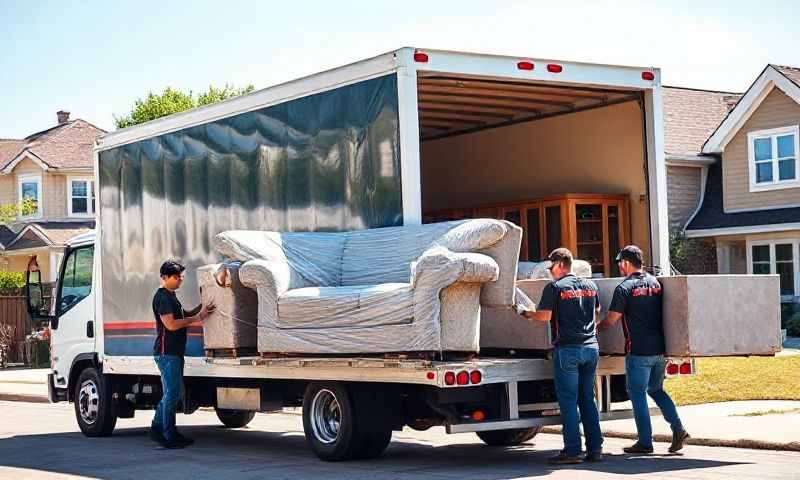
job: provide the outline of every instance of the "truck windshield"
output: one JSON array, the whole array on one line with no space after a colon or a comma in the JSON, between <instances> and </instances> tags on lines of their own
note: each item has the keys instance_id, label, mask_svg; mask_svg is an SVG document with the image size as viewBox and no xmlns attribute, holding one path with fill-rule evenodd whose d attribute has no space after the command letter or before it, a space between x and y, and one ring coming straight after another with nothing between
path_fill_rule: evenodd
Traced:
<instances>
[{"instance_id":1,"label":"truck windshield","mask_svg":"<svg viewBox=\"0 0 800 480\"><path fill-rule=\"evenodd\" d=\"M59 307L59 313L63 314L84 298L88 296L91 291L93 259L93 247L91 246L74 250L67 259L61 284L61 293Z\"/></svg>"}]
</instances>

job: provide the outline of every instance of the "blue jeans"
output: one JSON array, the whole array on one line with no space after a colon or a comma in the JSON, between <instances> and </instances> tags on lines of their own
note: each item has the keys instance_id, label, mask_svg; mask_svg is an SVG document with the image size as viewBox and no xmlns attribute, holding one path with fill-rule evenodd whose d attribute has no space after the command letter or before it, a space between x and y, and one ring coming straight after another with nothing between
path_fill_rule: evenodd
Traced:
<instances>
[{"instance_id":1,"label":"blue jeans","mask_svg":"<svg viewBox=\"0 0 800 480\"><path fill-rule=\"evenodd\" d=\"M181 394L181 383L182 379L184 362L182 357L175 355L155 355L154 358L161 375L162 385L162 397L157 407L156 412L151 425L152 429L161 433L168 441L173 439L176 433L176 410Z\"/></svg>"},{"instance_id":2,"label":"blue jeans","mask_svg":"<svg viewBox=\"0 0 800 480\"><path fill-rule=\"evenodd\" d=\"M652 448L652 429L646 393L657 403L663 417L670 425L673 432L682 431L683 427L678 415L674 402L663 389L663 383L666 365L666 361L662 355L650 356L627 355L625 363L626 367L626 387L633 406L635 422L637 427L639 444Z\"/></svg>"},{"instance_id":3,"label":"blue jeans","mask_svg":"<svg viewBox=\"0 0 800 480\"><path fill-rule=\"evenodd\" d=\"M587 452L598 452L602 450L603 439L599 423L599 416L594 396L595 375L599 358L599 351L597 345L591 346L570 346L556 347L554 356L555 384L561 416L564 445L564 449L567 455L576 456L581 453L581 445L578 410L580 412L580 421L583 425Z\"/></svg>"}]
</instances>

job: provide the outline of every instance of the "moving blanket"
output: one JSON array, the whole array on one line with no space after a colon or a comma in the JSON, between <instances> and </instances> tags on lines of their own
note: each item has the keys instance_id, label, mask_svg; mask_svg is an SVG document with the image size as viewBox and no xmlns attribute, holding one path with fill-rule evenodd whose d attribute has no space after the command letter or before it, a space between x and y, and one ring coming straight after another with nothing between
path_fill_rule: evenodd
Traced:
<instances>
[{"instance_id":1,"label":"moving blanket","mask_svg":"<svg viewBox=\"0 0 800 480\"><path fill-rule=\"evenodd\" d=\"M239 272L242 284L258 292L258 348L260 352L327 353L366 353L412 351L479 351L480 306L510 308L514 300L514 288L522 229L504 220L476 219L414 226L384 228L335 233L288 233L257 231L228 231L215 236L215 248L226 258L244 262Z\"/></svg>"}]
</instances>

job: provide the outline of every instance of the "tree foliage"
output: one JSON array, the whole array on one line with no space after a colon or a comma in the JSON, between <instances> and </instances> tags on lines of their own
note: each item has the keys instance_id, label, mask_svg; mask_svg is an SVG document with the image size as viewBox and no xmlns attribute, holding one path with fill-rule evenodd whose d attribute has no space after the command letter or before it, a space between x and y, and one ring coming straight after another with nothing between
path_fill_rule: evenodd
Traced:
<instances>
[{"instance_id":1,"label":"tree foliage","mask_svg":"<svg viewBox=\"0 0 800 480\"><path fill-rule=\"evenodd\" d=\"M200 106L208 105L252 92L255 88L252 84L239 88L227 84L221 88L210 86L207 90L196 95L190 90L186 92L167 87L160 93L149 92L145 98L136 100L132 109L128 115L120 117L114 116L114 123L118 129L125 128Z\"/></svg>"},{"instance_id":2,"label":"tree foliage","mask_svg":"<svg viewBox=\"0 0 800 480\"><path fill-rule=\"evenodd\" d=\"M37 210L37 201L32 198L25 198L20 205L15 203L10 204L0 205L0 224L5 223L9 223L16 219L20 214L24 216L34 214Z\"/></svg>"}]
</instances>

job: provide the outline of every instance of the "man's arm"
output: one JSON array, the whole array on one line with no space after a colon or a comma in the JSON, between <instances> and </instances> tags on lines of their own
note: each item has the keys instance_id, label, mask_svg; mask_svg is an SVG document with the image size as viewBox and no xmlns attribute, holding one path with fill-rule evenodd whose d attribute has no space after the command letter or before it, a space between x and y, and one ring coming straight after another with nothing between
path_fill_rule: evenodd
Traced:
<instances>
[{"instance_id":1,"label":"man's arm","mask_svg":"<svg viewBox=\"0 0 800 480\"><path fill-rule=\"evenodd\" d=\"M600 329L605 329L613 327L621 318L622 316L621 312L609 311L606 316L602 321L598 323L597 327Z\"/></svg>"},{"instance_id":2,"label":"man's arm","mask_svg":"<svg viewBox=\"0 0 800 480\"><path fill-rule=\"evenodd\" d=\"M160 314L160 317L164 325L168 330L173 331L188 327L188 326L197 321L201 321L205 318L212 312L215 310L215 306L213 302L206 305L200 305L191 311L198 311L194 315L186 316L181 319L175 319L173 313L164 314Z\"/></svg>"},{"instance_id":3,"label":"man's arm","mask_svg":"<svg viewBox=\"0 0 800 480\"><path fill-rule=\"evenodd\" d=\"M528 319L538 321L545 322L549 322L552 317L552 310L540 310L534 311L527 311L523 313L523 316Z\"/></svg>"},{"instance_id":4,"label":"man's arm","mask_svg":"<svg viewBox=\"0 0 800 480\"><path fill-rule=\"evenodd\" d=\"M202 303L190 310L183 310L183 317L186 318L196 316L199 314L202 309L203 306Z\"/></svg>"},{"instance_id":5,"label":"man's arm","mask_svg":"<svg viewBox=\"0 0 800 480\"><path fill-rule=\"evenodd\" d=\"M621 284L615 289L609 309L609 310L604 320L597 324L598 329L606 329L612 327L621 319L627 303L628 292Z\"/></svg>"}]
</instances>

